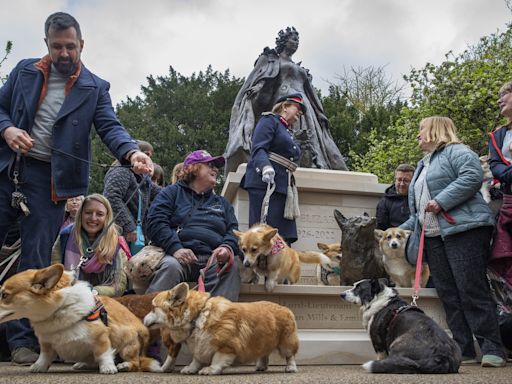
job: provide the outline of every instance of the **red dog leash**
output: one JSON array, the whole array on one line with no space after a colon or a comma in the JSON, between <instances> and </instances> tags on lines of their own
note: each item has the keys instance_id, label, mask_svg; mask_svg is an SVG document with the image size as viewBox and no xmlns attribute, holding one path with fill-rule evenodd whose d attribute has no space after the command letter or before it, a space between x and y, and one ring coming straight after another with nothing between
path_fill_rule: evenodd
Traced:
<instances>
[{"instance_id":1,"label":"red dog leash","mask_svg":"<svg viewBox=\"0 0 512 384\"><path fill-rule=\"evenodd\" d=\"M205 292L205 283L204 285L206 271L211 267L213 263L216 258L212 255L208 260L207 264L206 264L205 268L201 269L199 275L198 282L198 286L197 288L199 292ZM234 263L234 256L233 252L230 252L230 256L228 261L221 266L218 266L216 271L218 276L219 276L226 272L230 270Z\"/></svg>"},{"instance_id":2,"label":"red dog leash","mask_svg":"<svg viewBox=\"0 0 512 384\"><path fill-rule=\"evenodd\" d=\"M425 232L424 225L422 225L422 228L418 250L418 254L416 266L414 287L413 288L412 303L410 305L417 306L416 300L419 298L420 285L422 266L422 262L424 247L424 234ZM449 224L454 225L456 222L454 218L450 214L445 211L440 212L444 218Z\"/></svg>"}]
</instances>

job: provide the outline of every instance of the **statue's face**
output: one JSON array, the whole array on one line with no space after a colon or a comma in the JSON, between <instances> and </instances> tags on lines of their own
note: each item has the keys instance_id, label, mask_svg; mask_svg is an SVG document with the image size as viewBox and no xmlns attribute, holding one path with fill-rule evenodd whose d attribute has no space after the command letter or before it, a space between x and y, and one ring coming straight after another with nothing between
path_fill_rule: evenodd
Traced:
<instances>
[{"instance_id":1,"label":"statue's face","mask_svg":"<svg viewBox=\"0 0 512 384\"><path fill-rule=\"evenodd\" d=\"M286 42L285 48L288 52L293 53L297 51L299 43L299 38L298 34L294 33L291 33L288 37L287 41Z\"/></svg>"}]
</instances>

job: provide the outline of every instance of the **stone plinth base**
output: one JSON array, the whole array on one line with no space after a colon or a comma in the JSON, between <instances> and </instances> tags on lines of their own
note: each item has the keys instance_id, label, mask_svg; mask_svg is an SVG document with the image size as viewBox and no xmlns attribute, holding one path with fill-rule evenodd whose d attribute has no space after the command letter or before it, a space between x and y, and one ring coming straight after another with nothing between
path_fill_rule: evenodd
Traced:
<instances>
[{"instance_id":1,"label":"stone plinth base","mask_svg":"<svg viewBox=\"0 0 512 384\"><path fill-rule=\"evenodd\" d=\"M330 287L299 285L278 285L272 293L267 293L262 285L249 285L243 284L239 301L247 302L263 300L272 301L290 308L295 314L299 331L300 347L297 357L297 364L323 365L336 364L361 364L376 357L367 332L362 328L361 315L359 306L342 301L339 294L351 287ZM434 289L421 289L418 306L445 328L444 311ZM187 365L191 360L191 355L187 348L183 348L178 359L178 365ZM407 303L411 301L412 289L398 288L399 294ZM280 356L274 353L271 357L270 364L275 365L283 365L284 361Z\"/></svg>"}]
</instances>

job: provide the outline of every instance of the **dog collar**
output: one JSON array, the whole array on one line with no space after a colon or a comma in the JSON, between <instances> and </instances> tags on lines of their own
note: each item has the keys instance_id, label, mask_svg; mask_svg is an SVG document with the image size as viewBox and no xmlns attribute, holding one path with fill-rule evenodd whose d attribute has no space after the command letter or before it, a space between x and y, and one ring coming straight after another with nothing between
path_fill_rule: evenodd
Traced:
<instances>
[{"instance_id":1,"label":"dog collar","mask_svg":"<svg viewBox=\"0 0 512 384\"><path fill-rule=\"evenodd\" d=\"M104 305L98 297L97 295L94 295L95 301L95 306L93 310L87 315L83 317L83 320L90 322L93 321L100 319L106 325L104 326L108 326L108 314L104 306Z\"/></svg>"},{"instance_id":2,"label":"dog collar","mask_svg":"<svg viewBox=\"0 0 512 384\"><path fill-rule=\"evenodd\" d=\"M330 270L321 265L320 266L320 274L321 280L324 284L325 285L329 285L328 276L332 274L333 274L339 277L341 272L340 267L335 267L330 269Z\"/></svg>"}]
</instances>

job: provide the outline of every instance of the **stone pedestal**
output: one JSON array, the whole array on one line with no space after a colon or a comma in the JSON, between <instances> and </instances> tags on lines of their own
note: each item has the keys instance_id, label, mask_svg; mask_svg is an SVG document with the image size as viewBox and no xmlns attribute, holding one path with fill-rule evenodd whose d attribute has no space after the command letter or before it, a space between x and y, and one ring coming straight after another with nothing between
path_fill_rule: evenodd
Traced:
<instances>
[{"instance_id":1,"label":"stone pedestal","mask_svg":"<svg viewBox=\"0 0 512 384\"><path fill-rule=\"evenodd\" d=\"M374 358L375 354L368 335L362 327L361 314L358 306L342 301L339 294L350 287L340 287L317 285L314 266L302 265L302 278L297 285L278 285L272 293L265 292L263 285L243 285L240 296L240 301L269 300L285 306L293 311L297 321L301 345L297 358L298 364L359 364ZM377 204L388 185L380 184L375 175L365 173L299 168L295 173L299 196L301 216L297 221L299 240L292 246L299 250L317 250L317 242L330 243L341 241L341 231L333 217L333 210L338 209L347 217L359 215L366 211L369 215L375 215ZM239 222L240 231L248 229L249 195L239 186L247 165L241 164L235 173L229 173L222 193L232 204ZM444 311L434 289L421 289L418 305L441 326L446 328ZM397 290L406 301L411 302L412 289L405 288ZM283 364L283 359L273 355L271 359L271 364Z\"/></svg>"},{"instance_id":2,"label":"stone pedestal","mask_svg":"<svg viewBox=\"0 0 512 384\"><path fill-rule=\"evenodd\" d=\"M305 168L299 168L294 172L299 193L299 200L301 215L297 221L298 241L292 245L297 250L317 250L317 242L328 243L341 242L341 231L336 222L333 215L333 210L338 209L347 217L359 215L365 212L371 215L375 215L377 203L389 185L379 183L376 175L366 173ZM246 169L246 164L241 164L236 171L228 174L222 193L232 204L239 222L239 227L242 232L248 228L248 220L249 204L247 192L238 187ZM303 265L300 284L317 284L315 273L315 267L310 265Z\"/></svg>"}]
</instances>

